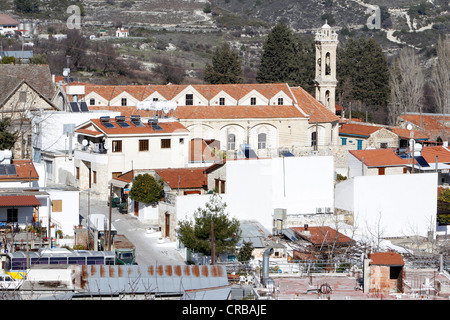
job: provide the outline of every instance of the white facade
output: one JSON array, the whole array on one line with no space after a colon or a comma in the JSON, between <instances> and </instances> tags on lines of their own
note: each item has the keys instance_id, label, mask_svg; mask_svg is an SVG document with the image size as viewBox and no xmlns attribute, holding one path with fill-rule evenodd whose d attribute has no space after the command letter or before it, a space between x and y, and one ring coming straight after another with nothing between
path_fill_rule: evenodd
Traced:
<instances>
[{"instance_id":1,"label":"white facade","mask_svg":"<svg viewBox=\"0 0 450 320\"><path fill-rule=\"evenodd\" d=\"M122 130L114 134L107 134L99 130L91 121L81 126L93 130L97 130L94 137L88 133L77 132L76 140L78 144L74 154L77 185L82 191L91 187L92 197L105 199L109 194L109 182L112 178L129 171L138 169L153 169L186 167L188 162L188 151L189 145L188 141L189 131L182 127L173 131L161 132L154 133L150 131L135 133ZM148 142L146 150L140 150L140 143L143 139ZM114 150L114 145L120 144L120 150ZM163 140L168 143L168 147L162 147Z\"/></svg>"},{"instance_id":2,"label":"white facade","mask_svg":"<svg viewBox=\"0 0 450 320\"><path fill-rule=\"evenodd\" d=\"M315 156L311 157L292 157L268 159L227 161L226 178L226 193L221 195L223 200L227 205L227 210L231 216L241 220L258 220L268 231L273 229L273 213L276 208L286 209L288 221L293 219L298 220L300 216L322 216L322 214L317 214L319 207L323 213L328 207L333 213L334 195L334 173L333 156ZM195 211L198 207L203 207L209 199L210 195L177 196L177 215L178 219L192 218Z\"/></svg>"},{"instance_id":3,"label":"white facade","mask_svg":"<svg viewBox=\"0 0 450 320\"><path fill-rule=\"evenodd\" d=\"M44 165L43 175L39 174L41 179L40 186L46 186L52 184L71 185L75 185L75 172L73 152L77 148L75 135L67 132L73 130L78 125L94 118L98 118L102 116L109 116L114 117L120 115L120 112L106 111L94 111L77 113L58 111L47 111L38 113L32 117L32 126L33 134L32 138L33 152L33 159L35 163L40 163Z\"/></svg>"},{"instance_id":4,"label":"white facade","mask_svg":"<svg viewBox=\"0 0 450 320\"><path fill-rule=\"evenodd\" d=\"M437 190L437 174L433 173L421 174L369 176L359 176L336 184L335 205L336 209L341 209L354 214L354 227L357 233L368 241L376 241L375 237L397 237L419 235L426 237L429 231L436 232Z\"/></svg>"},{"instance_id":5,"label":"white facade","mask_svg":"<svg viewBox=\"0 0 450 320\"><path fill-rule=\"evenodd\" d=\"M74 227L80 223L79 218L79 210L80 204L79 195L79 191L74 189L69 190L59 189L47 189L48 196L46 195L36 195L36 198L41 202L41 206L39 209L39 219L44 227L47 227L50 220L50 224L55 226L55 230L61 230L65 236L74 236Z\"/></svg>"}]
</instances>

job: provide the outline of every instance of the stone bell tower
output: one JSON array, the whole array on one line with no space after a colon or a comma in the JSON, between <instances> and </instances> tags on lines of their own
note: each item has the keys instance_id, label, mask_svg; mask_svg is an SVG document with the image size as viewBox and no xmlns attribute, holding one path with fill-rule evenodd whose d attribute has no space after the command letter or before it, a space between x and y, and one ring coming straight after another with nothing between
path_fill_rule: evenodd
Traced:
<instances>
[{"instance_id":1,"label":"stone bell tower","mask_svg":"<svg viewBox=\"0 0 450 320\"><path fill-rule=\"evenodd\" d=\"M314 97L335 114L336 111L335 104L335 94L337 82L336 75L336 52L338 41L336 32L331 30L331 28L326 22L319 31L317 31L315 35L316 59L315 77L316 93Z\"/></svg>"}]
</instances>

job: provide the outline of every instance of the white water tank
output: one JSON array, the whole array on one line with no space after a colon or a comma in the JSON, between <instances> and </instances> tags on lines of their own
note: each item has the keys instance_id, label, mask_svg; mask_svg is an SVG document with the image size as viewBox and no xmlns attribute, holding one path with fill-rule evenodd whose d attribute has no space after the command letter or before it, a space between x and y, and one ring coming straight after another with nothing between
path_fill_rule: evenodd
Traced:
<instances>
[{"instance_id":1,"label":"white water tank","mask_svg":"<svg viewBox=\"0 0 450 320\"><path fill-rule=\"evenodd\" d=\"M11 164L12 156L12 154L11 150L1 150L0 153L0 164Z\"/></svg>"}]
</instances>

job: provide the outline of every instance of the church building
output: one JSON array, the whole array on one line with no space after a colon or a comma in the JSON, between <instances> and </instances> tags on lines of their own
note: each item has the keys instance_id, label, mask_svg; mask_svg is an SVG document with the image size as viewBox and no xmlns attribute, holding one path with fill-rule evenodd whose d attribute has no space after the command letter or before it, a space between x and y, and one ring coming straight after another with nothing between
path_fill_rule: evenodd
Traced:
<instances>
[{"instance_id":1,"label":"church building","mask_svg":"<svg viewBox=\"0 0 450 320\"><path fill-rule=\"evenodd\" d=\"M84 84L84 96L77 96L78 101L85 101L90 110L109 110L121 112L122 116L129 117L138 114L141 118L168 117L176 118L190 133L189 139L202 139L206 141L214 141L214 149L222 158L273 157L289 154L297 156L314 154L331 155L334 149L339 147L339 118L335 113L336 59L337 36L326 23L316 34L316 98L300 87L292 87L285 83L254 84L180 85L102 85Z\"/></svg>"}]
</instances>

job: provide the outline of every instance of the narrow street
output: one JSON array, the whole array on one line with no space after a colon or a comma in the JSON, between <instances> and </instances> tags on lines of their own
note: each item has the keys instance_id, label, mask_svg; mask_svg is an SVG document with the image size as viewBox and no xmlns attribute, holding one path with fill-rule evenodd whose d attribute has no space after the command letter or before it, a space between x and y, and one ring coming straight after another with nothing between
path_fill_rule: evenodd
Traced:
<instances>
[{"instance_id":1,"label":"narrow street","mask_svg":"<svg viewBox=\"0 0 450 320\"><path fill-rule=\"evenodd\" d=\"M155 231L149 232L151 225L141 221L129 214L121 214L116 208L112 208L112 217L111 221L113 226L117 229L117 233L125 235L136 247L136 260L139 265L170 264L184 264L183 259L177 250L175 243L164 239L160 240L160 232ZM104 214L108 219L109 215L109 208L105 200L101 201L90 198L90 207L89 204L87 193L81 192L80 201L80 214L83 218L87 218L88 214Z\"/></svg>"}]
</instances>

